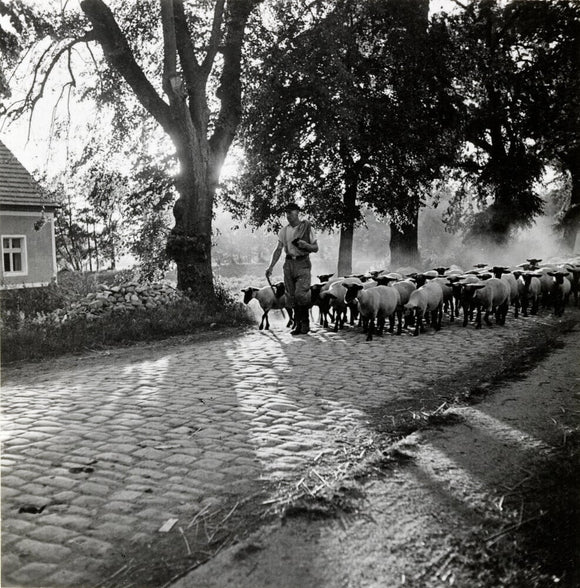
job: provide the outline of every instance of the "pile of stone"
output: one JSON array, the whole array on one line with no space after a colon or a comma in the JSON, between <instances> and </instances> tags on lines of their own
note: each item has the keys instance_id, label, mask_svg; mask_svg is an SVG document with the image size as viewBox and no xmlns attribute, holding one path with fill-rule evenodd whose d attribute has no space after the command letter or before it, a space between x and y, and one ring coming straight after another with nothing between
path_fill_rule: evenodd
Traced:
<instances>
[{"instance_id":1,"label":"pile of stone","mask_svg":"<svg viewBox=\"0 0 580 588\"><path fill-rule=\"evenodd\" d=\"M90 293L82 299L72 304L69 308L56 311L61 318L70 318L83 314L90 318L95 318L104 314L126 311L130 312L139 309L154 309L184 299L184 295L169 283L158 283L147 285L142 285L135 283L129 283L122 285L112 286L101 284L97 292Z\"/></svg>"}]
</instances>

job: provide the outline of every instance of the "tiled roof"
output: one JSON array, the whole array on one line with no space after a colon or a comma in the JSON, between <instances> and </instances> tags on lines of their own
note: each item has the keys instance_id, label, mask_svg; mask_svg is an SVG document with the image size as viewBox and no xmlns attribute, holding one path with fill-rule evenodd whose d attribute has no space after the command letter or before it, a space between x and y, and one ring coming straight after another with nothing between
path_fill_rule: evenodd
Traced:
<instances>
[{"instance_id":1,"label":"tiled roof","mask_svg":"<svg viewBox=\"0 0 580 588\"><path fill-rule=\"evenodd\" d=\"M4 209L8 206L31 206L36 207L40 206L53 207L58 206L58 204L41 195L42 193L40 187L30 174L5 145L1 140L0 142L0 204Z\"/></svg>"}]
</instances>

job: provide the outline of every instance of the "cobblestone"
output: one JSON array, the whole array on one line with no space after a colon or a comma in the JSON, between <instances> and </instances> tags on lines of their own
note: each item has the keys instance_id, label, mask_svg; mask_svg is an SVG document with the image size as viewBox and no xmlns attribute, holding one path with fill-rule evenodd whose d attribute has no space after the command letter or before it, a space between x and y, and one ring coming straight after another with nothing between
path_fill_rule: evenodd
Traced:
<instances>
[{"instance_id":1,"label":"cobblestone","mask_svg":"<svg viewBox=\"0 0 580 588\"><path fill-rule=\"evenodd\" d=\"M189 522L205 505L218 505L234 496L241 498L251 485L301 477L308 463L346 433L366 434L367 412L389 400L412 400L417 391L443 375L454 375L513 342L515 334L531 329L540 321L556 321L546 316L517 321L508 319L509 327L480 330L445 324L441 332L418 337L388 335L369 344L355 327L336 333L316 327L310 336L295 340L281 324L272 320L272 332L254 331L239 337L197 343L112 352L112 358L94 355L80 361L64 360L36 369L9 369L3 374L2 459L3 585L40 586L78 586L98 584L116 544L135 548L152 543L160 526L171 517ZM17 509L25 503L46 506L40 515L20 514ZM69 468L93 468L73 474Z\"/></svg>"}]
</instances>

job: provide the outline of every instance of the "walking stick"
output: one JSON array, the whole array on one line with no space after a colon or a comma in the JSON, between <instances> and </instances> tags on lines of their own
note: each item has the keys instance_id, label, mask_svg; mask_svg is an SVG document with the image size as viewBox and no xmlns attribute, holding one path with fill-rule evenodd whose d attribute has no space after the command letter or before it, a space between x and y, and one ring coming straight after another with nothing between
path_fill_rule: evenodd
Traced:
<instances>
[{"instance_id":1,"label":"walking stick","mask_svg":"<svg viewBox=\"0 0 580 588\"><path fill-rule=\"evenodd\" d=\"M269 276L266 276L267 281L271 288L274 294L275 298L276 298L276 291L270 280ZM281 312L284 319L285 321L286 319L286 317L284 312L282 308L279 308L280 312Z\"/></svg>"}]
</instances>

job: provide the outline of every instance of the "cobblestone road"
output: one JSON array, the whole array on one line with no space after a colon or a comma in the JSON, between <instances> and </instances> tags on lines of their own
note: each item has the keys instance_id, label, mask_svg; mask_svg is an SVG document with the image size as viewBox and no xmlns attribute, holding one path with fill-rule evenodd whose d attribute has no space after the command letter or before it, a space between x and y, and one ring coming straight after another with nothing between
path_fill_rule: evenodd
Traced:
<instances>
[{"instance_id":1,"label":"cobblestone road","mask_svg":"<svg viewBox=\"0 0 580 588\"><path fill-rule=\"evenodd\" d=\"M150 543L165 521L178 518L176 529L208 506L243 496L272 481L297 478L308 463L346 433L357 430L364 434L373 409L391 399L412 399L417 390L444 376L456 374L514 344L518 336L543 324L554 324L558 320L546 315L509 321L507 326L478 331L445 322L442 331L418 337L386 335L368 344L357 329L348 328L338 334L318 327L307 337L293 338L278 318L269 330L196 343L128 349L76 359L4 370L2 386L2 586L95 586L105 578L108 561L124 546Z\"/></svg>"}]
</instances>

